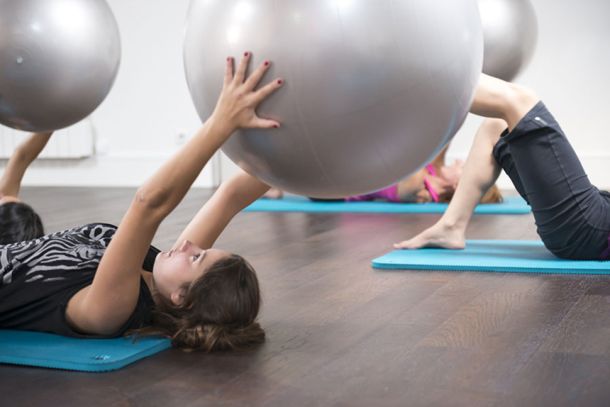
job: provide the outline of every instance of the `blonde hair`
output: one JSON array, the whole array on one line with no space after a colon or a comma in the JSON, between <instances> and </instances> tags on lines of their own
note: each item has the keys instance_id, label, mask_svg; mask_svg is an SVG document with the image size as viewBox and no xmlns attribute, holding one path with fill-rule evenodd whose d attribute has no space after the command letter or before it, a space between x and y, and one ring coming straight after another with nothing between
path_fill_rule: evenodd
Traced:
<instances>
[{"instance_id":1,"label":"blonde hair","mask_svg":"<svg viewBox=\"0 0 610 407\"><path fill-rule=\"evenodd\" d=\"M489 188L483 196L480 201L481 204L502 203L504 200L503 196L499 188L495 184ZM453 199L455 192L455 188L450 192L452 193L445 194L441 197L440 202L444 203L448 203Z\"/></svg>"},{"instance_id":2,"label":"blonde hair","mask_svg":"<svg viewBox=\"0 0 610 407\"><path fill-rule=\"evenodd\" d=\"M504 200L503 196L500 190L495 183L493 186L489 188L482 198L481 197L480 203L484 204L497 203L502 203Z\"/></svg>"}]
</instances>

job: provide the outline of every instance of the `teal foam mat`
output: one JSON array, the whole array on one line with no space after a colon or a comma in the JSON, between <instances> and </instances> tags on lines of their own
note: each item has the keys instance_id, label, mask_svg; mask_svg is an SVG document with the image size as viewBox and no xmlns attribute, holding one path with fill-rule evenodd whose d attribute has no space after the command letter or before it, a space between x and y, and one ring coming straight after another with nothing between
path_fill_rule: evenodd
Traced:
<instances>
[{"instance_id":1,"label":"teal foam mat","mask_svg":"<svg viewBox=\"0 0 610 407\"><path fill-rule=\"evenodd\" d=\"M364 202L315 202L303 197L290 195L280 199L260 199L246 208L245 212L294 212L317 213L376 213L399 214L432 213L443 213L447 208L448 204L438 203L426 203L422 204L412 203L392 203L380 201ZM523 198L518 197L507 197L503 203L495 204L483 204L476 206L475 214L528 214L531 210Z\"/></svg>"},{"instance_id":2,"label":"teal foam mat","mask_svg":"<svg viewBox=\"0 0 610 407\"><path fill-rule=\"evenodd\" d=\"M610 274L610 261L588 261L559 259L549 252L540 241L482 240L467 241L466 250L452 250L433 248L428 248L416 250L397 250L389 253L372 261L373 267L379 269L406 270L468 271L531 273L586 274Z\"/></svg>"},{"instance_id":3,"label":"teal foam mat","mask_svg":"<svg viewBox=\"0 0 610 407\"><path fill-rule=\"evenodd\" d=\"M169 339L145 337L139 338L135 342L130 338L100 339L84 339L70 338L51 334L25 331L0 330L0 363L89 372L100 372L116 370L171 347Z\"/></svg>"}]
</instances>

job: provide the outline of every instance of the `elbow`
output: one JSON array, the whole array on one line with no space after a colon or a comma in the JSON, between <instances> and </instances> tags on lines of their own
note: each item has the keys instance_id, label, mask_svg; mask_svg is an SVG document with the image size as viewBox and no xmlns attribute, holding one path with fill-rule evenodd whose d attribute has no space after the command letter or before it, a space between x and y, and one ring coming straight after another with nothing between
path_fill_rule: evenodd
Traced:
<instances>
[{"instance_id":1,"label":"elbow","mask_svg":"<svg viewBox=\"0 0 610 407\"><path fill-rule=\"evenodd\" d=\"M255 188L249 185L240 185L232 183L222 184L218 191L219 198L227 208L237 213L264 194L264 190L259 191Z\"/></svg>"},{"instance_id":2,"label":"elbow","mask_svg":"<svg viewBox=\"0 0 610 407\"><path fill-rule=\"evenodd\" d=\"M217 193L220 198L226 201L231 202L238 198L242 192L239 187L230 183L223 183L217 188Z\"/></svg>"},{"instance_id":3,"label":"elbow","mask_svg":"<svg viewBox=\"0 0 610 407\"><path fill-rule=\"evenodd\" d=\"M236 188L235 188L230 185L222 184L217 190L214 197L216 202L220 203L221 206L227 208L235 204L236 200L240 197L240 191Z\"/></svg>"},{"instance_id":4,"label":"elbow","mask_svg":"<svg viewBox=\"0 0 610 407\"><path fill-rule=\"evenodd\" d=\"M171 211L170 197L171 195L166 188L154 188L143 186L138 189L134 197L132 205L140 212L152 220L162 221Z\"/></svg>"},{"instance_id":5,"label":"elbow","mask_svg":"<svg viewBox=\"0 0 610 407\"><path fill-rule=\"evenodd\" d=\"M245 205L244 202L243 191L240 190L229 185L221 185L214 195L210 203L212 205L218 209L217 215L228 220L229 220L242 210Z\"/></svg>"},{"instance_id":6,"label":"elbow","mask_svg":"<svg viewBox=\"0 0 610 407\"><path fill-rule=\"evenodd\" d=\"M247 205L263 196L265 192L269 191L269 186L256 178L244 173L221 185L218 191L228 201L233 202L239 205Z\"/></svg>"}]
</instances>

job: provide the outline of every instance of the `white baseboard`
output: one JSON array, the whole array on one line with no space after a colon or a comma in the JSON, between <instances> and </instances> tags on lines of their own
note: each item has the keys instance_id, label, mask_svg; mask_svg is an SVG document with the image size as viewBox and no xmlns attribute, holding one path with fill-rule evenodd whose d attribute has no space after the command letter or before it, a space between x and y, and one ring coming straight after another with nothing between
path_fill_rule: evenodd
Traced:
<instances>
[{"instance_id":1,"label":"white baseboard","mask_svg":"<svg viewBox=\"0 0 610 407\"><path fill-rule=\"evenodd\" d=\"M40 160L34 163L28 170L23 182L23 186L69 186L132 187L139 186L172 155L160 152L143 152L137 153L104 155L82 160ZM610 189L610 154L590 154L581 155L581 161L587 172L592 183L602 189ZM199 187L215 187L214 168L213 160L204 170L193 186ZM512 184L509 178L503 174L498 181L498 186L503 189L512 189ZM467 155L458 153L448 156L449 161L458 158L463 158ZM4 160L0 162L0 171L2 171L7 162Z\"/></svg>"},{"instance_id":2,"label":"white baseboard","mask_svg":"<svg viewBox=\"0 0 610 407\"><path fill-rule=\"evenodd\" d=\"M23 181L23 186L58 186L121 187L136 187L141 185L172 155L167 153L146 152L146 153L104 155L85 159L73 160L38 160L31 165L26 174ZM208 165L193 185L197 187L214 187L212 165ZM3 171L7 161L3 159L0 163L0 171Z\"/></svg>"}]
</instances>

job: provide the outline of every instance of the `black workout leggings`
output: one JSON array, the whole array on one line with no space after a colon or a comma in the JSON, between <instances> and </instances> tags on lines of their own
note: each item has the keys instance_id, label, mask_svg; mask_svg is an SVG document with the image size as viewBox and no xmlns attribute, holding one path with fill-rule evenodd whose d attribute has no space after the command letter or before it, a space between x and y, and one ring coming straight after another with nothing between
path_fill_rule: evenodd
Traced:
<instances>
[{"instance_id":1,"label":"black workout leggings","mask_svg":"<svg viewBox=\"0 0 610 407\"><path fill-rule=\"evenodd\" d=\"M529 203L532 208L539 235L547 248L558 257L573 259L598 259L607 247L610 230L610 194L600 191L591 184L577 156L559 125L543 103L539 102L519 123L512 132L505 131L493 151L495 159L508 175L522 197Z\"/></svg>"}]
</instances>

